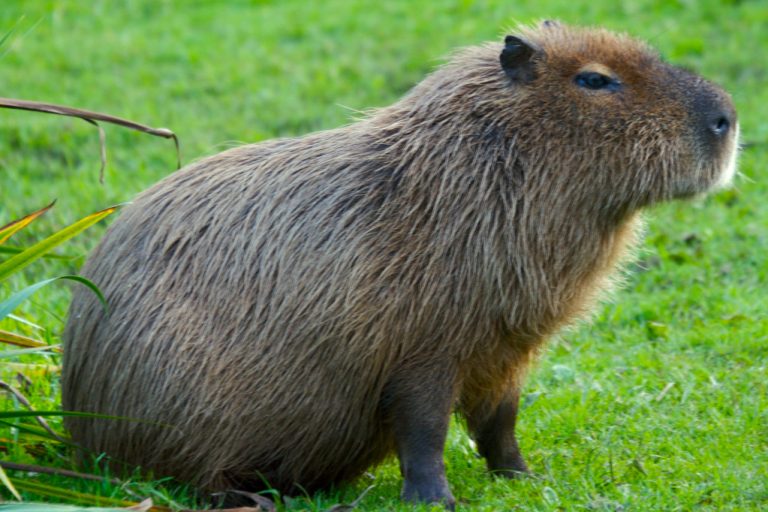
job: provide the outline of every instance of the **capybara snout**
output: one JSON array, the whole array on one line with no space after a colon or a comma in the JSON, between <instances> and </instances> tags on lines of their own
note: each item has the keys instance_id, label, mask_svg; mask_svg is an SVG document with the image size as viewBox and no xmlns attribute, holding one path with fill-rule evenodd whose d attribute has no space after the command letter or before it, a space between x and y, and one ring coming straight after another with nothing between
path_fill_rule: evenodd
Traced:
<instances>
[{"instance_id":1,"label":"capybara snout","mask_svg":"<svg viewBox=\"0 0 768 512\"><path fill-rule=\"evenodd\" d=\"M639 210L660 201L702 193L729 181L734 172L738 130L735 111L726 93L693 74L672 68L644 43L600 29L582 29L548 21L537 27L522 27L502 42L466 49L419 83L401 100L343 128L236 148L189 165L140 194L119 216L82 270L102 289L111 307L108 316L90 294L75 290L64 339L63 404L66 409L139 419L130 421L67 417L73 439L91 451L193 484L205 492L270 486L287 493L315 490L348 481L393 453L399 458L406 500L455 504L444 472L443 451L451 411L460 412L493 474L511 476L527 470L514 434L521 386L529 364L549 335L590 311L639 235Z\"/></svg>"}]
</instances>

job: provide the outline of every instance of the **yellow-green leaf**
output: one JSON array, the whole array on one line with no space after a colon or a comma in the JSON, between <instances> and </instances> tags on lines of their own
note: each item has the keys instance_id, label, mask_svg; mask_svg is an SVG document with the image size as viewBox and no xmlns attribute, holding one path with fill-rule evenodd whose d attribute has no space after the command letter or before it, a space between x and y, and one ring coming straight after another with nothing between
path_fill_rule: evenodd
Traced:
<instances>
[{"instance_id":1,"label":"yellow-green leaf","mask_svg":"<svg viewBox=\"0 0 768 512\"><path fill-rule=\"evenodd\" d=\"M8 240L12 235L25 227L38 217L53 207L55 203L55 199L52 203L45 207L29 214L0 228L0 244L1 244Z\"/></svg>"},{"instance_id":2,"label":"yellow-green leaf","mask_svg":"<svg viewBox=\"0 0 768 512\"><path fill-rule=\"evenodd\" d=\"M23 347L44 347L48 345L45 342L4 330L0 330L0 343L5 343Z\"/></svg>"},{"instance_id":3,"label":"yellow-green leaf","mask_svg":"<svg viewBox=\"0 0 768 512\"><path fill-rule=\"evenodd\" d=\"M21 501L21 497L20 495L7 475L2 467L0 465L0 481L13 495L18 501Z\"/></svg>"},{"instance_id":4,"label":"yellow-green leaf","mask_svg":"<svg viewBox=\"0 0 768 512\"><path fill-rule=\"evenodd\" d=\"M4 280L11 274L20 270L39 258L44 254L65 241L73 237L112 213L118 208L114 206L89 215L28 248L21 253L10 258L0 265L0 281Z\"/></svg>"},{"instance_id":5,"label":"yellow-green leaf","mask_svg":"<svg viewBox=\"0 0 768 512\"><path fill-rule=\"evenodd\" d=\"M2 245L0 248L0 254L8 254L13 255L18 254L24 251L25 249L24 247L20 247L8 245ZM72 260L79 256L72 254L57 254L53 253L51 254L46 254L42 257L48 259L68 260Z\"/></svg>"}]
</instances>

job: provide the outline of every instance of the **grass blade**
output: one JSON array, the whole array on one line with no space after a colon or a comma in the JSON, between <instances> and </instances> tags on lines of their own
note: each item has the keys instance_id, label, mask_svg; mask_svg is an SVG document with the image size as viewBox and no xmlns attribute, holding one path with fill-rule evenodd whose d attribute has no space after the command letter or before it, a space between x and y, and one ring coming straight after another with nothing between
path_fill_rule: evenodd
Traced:
<instances>
[{"instance_id":1,"label":"grass blade","mask_svg":"<svg viewBox=\"0 0 768 512\"><path fill-rule=\"evenodd\" d=\"M55 411L47 410L23 411L16 410L12 411L0 411L0 422L5 422L12 419L58 416L79 417L97 419L103 419L127 421L136 422L144 424L159 426L165 428L177 428L176 426L168 424L157 422L126 417L86 412L74 411Z\"/></svg>"},{"instance_id":2,"label":"grass blade","mask_svg":"<svg viewBox=\"0 0 768 512\"><path fill-rule=\"evenodd\" d=\"M47 206L41 209L31 213L0 228L0 244L2 244L10 238L15 233L22 229L30 223L53 207L56 201L55 200Z\"/></svg>"},{"instance_id":3,"label":"grass blade","mask_svg":"<svg viewBox=\"0 0 768 512\"><path fill-rule=\"evenodd\" d=\"M127 512L131 511L150 512L172 512L172 508L144 503L136 503L128 507L121 507L117 508L111 507L85 507L74 505L58 504L36 503L27 502L15 504L0 505L0 511L5 512ZM93 496L88 494L77 493L83 496ZM232 510L235 512L242 509Z\"/></svg>"},{"instance_id":4,"label":"grass blade","mask_svg":"<svg viewBox=\"0 0 768 512\"><path fill-rule=\"evenodd\" d=\"M15 315L11 314L7 317L30 328L39 331L43 331L44 328L32 322L25 318Z\"/></svg>"},{"instance_id":5,"label":"grass blade","mask_svg":"<svg viewBox=\"0 0 768 512\"><path fill-rule=\"evenodd\" d=\"M127 512L131 510L130 508L116 508L92 507L73 505L23 502L25 503L20 503L0 505L0 511L5 512Z\"/></svg>"},{"instance_id":6,"label":"grass blade","mask_svg":"<svg viewBox=\"0 0 768 512\"><path fill-rule=\"evenodd\" d=\"M16 500L21 501L21 497L20 495L7 475L4 470L0 465L0 482L12 493Z\"/></svg>"},{"instance_id":7,"label":"grass blade","mask_svg":"<svg viewBox=\"0 0 768 512\"><path fill-rule=\"evenodd\" d=\"M21 490L34 493L38 495L62 499L71 502L92 505L102 505L120 507L128 507L136 504L134 503L117 499L83 493L64 488L32 481L15 479L15 483L16 487ZM46 510L53 510L50 506L46 505Z\"/></svg>"},{"instance_id":8,"label":"grass blade","mask_svg":"<svg viewBox=\"0 0 768 512\"><path fill-rule=\"evenodd\" d=\"M16 485L19 489L39 495L61 499L74 503L112 507L118 508L86 508L70 505L53 505L42 503L28 503L5 506L0 505L1 512L124 512L128 510L139 510L151 512L172 512L171 508L159 505L153 505L149 500L141 503L130 502L118 499L83 493L55 486L27 480L16 480Z\"/></svg>"},{"instance_id":9,"label":"grass blade","mask_svg":"<svg viewBox=\"0 0 768 512\"><path fill-rule=\"evenodd\" d=\"M21 23L24 19L26 17L22 15L10 29L10 30L3 35L0 39L0 58L2 58L9 50L10 45L6 45L6 43L15 32L16 32L17 28Z\"/></svg>"},{"instance_id":10,"label":"grass blade","mask_svg":"<svg viewBox=\"0 0 768 512\"><path fill-rule=\"evenodd\" d=\"M21 424L11 424L9 420L13 420L23 418L31 418L38 422L41 417L53 417L57 416L78 417L96 419L101 419L127 421L150 425L155 425L164 428L178 429L178 427L169 424L139 419L127 417L102 414L97 413L74 411L57 411L43 410L45 411L35 410L26 411L20 410L12 411L0 411L0 424L7 424L21 429ZM66 443L62 437L56 440Z\"/></svg>"},{"instance_id":11,"label":"grass blade","mask_svg":"<svg viewBox=\"0 0 768 512\"><path fill-rule=\"evenodd\" d=\"M25 502L13 504L0 505L0 511L5 512L126 512L132 509L120 507L122 508L87 507L75 505L54 504L42 503L35 503Z\"/></svg>"},{"instance_id":12,"label":"grass blade","mask_svg":"<svg viewBox=\"0 0 768 512\"><path fill-rule=\"evenodd\" d=\"M92 413L73 411L37 411L0 411L0 419L6 419L25 418L37 416L62 416L85 417L103 419L129 419L127 418Z\"/></svg>"},{"instance_id":13,"label":"grass blade","mask_svg":"<svg viewBox=\"0 0 768 512\"><path fill-rule=\"evenodd\" d=\"M174 132L166 128L153 128L149 126L119 117L97 112L60 105L41 102L6 98L0 98L0 107L53 114L79 118L98 126L97 121L101 121L117 125L152 135L174 140L177 153L177 166L180 167L181 159L178 139ZM102 158L105 159L103 131L100 135L102 146Z\"/></svg>"},{"instance_id":14,"label":"grass blade","mask_svg":"<svg viewBox=\"0 0 768 512\"><path fill-rule=\"evenodd\" d=\"M96 285L89 280L80 276L70 275L66 275L38 282L23 289L0 303L0 321L7 316L21 303L41 288L57 280L70 280L78 282L84 285L93 291L97 296L105 309L108 309L106 299Z\"/></svg>"},{"instance_id":15,"label":"grass blade","mask_svg":"<svg viewBox=\"0 0 768 512\"><path fill-rule=\"evenodd\" d=\"M118 208L114 206L89 215L30 247L21 253L14 256L0 264L0 282L13 273L25 267L44 254L65 241L73 237L112 213Z\"/></svg>"},{"instance_id":16,"label":"grass blade","mask_svg":"<svg viewBox=\"0 0 768 512\"><path fill-rule=\"evenodd\" d=\"M16 30L16 26L15 24L12 28L1 37L0 38L0 46L1 48L14 32ZM22 17L19 21L21 21Z\"/></svg>"},{"instance_id":17,"label":"grass blade","mask_svg":"<svg viewBox=\"0 0 768 512\"><path fill-rule=\"evenodd\" d=\"M0 98L0 107L6 108L40 112L111 123L148 134L165 138L172 139L176 138L175 134L170 130L166 128L154 128L137 122L103 113L55 104L26 100L6 98Z\"/></svg>"},{"instance_id":18,"label":"grass blade","mask_svg":"<svg viewBox=\"0 0 768 512\"><path fill-rule=\"evenodd\" d=\"M18 373L31 378L35 378L51 374L57 374L61 372L61 365L29 363L4 363L3 365L4 369ZM4 352L0 354L0 358L4 357Z\"/></svg>"},{"instance_id":19,"label":"grass blade","mask_svg":"<svg viewBox=\"0 0 768 512\"><path fill-rule=\"evenodd\" d=\"M31 285L12 295L7 299L1 302L0 303L0 320L6 317L16 307L39 289L56 280L56 278L51 278Z\"/></svg>"},{"instance_id":20,"label":"grass blade","mask_svg":"<svg viewBox=\"0 0 768 512\"><path fill-rule=\"evenodd\" d=\"M16 429L20 433L28 434L25 436L19 436L19 443L23 444L27 442L33 443L39 440L53 440L61 443L67 446L78 447L68 436L55 430L53 435L48 431L40 426L16 421L10 421L0 420L0 425L2 426ZM0 461L0 465L5 463L5 461Z\"/></svg>"},{"instance_id":21,"label":"grass blade","mask_svg":"<svg viewBox=\"0 0 768 512\"><path fill-rule=\"evenodd\" d=\"M14 255L23 252L26 248L14 246L4 245L0 247L0 254L10 254ZM67 260L72 260L78 257L77 255L57 254L46 254L41 257L46 259Z\"/></svg>"},{"instance_id":22,"label":"grass blade","mask_svg":"<svg viewBox=\"0 0 768 512\"><path fill-rule=\"evenodd\" d=\"M101 482L107 482L117 486L124 485L122 481L118 479L83 473L65 469L37 465L23 464L5 461L0 461L0 468L26 472L31 473L40 473L80 479Z\"/></svg>"},{"instance_id":23,"label":"grass blade","mask_svg":"<svg viewBox=\"0 0 768 512\"><path fill-rule=\"evenodd\" d=\"M45 342L7 331L0 330L0 343L12 344L12 345L30 348L47 347Z\"/></svg>"},{"instance_id":24,"label":"grass blade","mask_svg":"<svg viewBox=\"0 0 768 512\"><path fill-rule=\"evenodd\" d=\"M0 380L0 388L13 395L19 403L26 407L31 411L33 411L33 407L27 398L20 391L4 381ZM35 419L42 428L58 441L65 442L64 439L59 436L42 417L35 416Z\"/></svg>"},{"instance_id":25,"label":"grass blade","mask_svg":"<svg viewBox=\"0 0 768 512\"><path fill-rule=\"evenodd\" d=\"M0 351L0 359L3 359L17 357L22 355L37 354L49 354L55 352L61 352L61 347L60 343L55 345L46 345L43 347L30 348L14 350L6 350ZM11 363L3 363L6 365L13 364Z\"/></svg>"}]
</instances>

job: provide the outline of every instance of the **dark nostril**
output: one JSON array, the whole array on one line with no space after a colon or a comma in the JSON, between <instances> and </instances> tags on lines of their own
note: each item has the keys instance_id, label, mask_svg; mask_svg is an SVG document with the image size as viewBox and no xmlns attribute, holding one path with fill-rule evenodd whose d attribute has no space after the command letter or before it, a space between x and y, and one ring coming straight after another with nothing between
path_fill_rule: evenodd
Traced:
<instances>
[{"instance_id":1,"label":"dark nostril","mask_svg":"<svg viewBox=\"0 0 768 512\"><path fill-rule=\"evenodd\" d=\"M727 117L723 115L721 115L710 124L710 129L717 137L721 137L725 135L728 131L731 123Z\"/></svg>"}]
</instances>

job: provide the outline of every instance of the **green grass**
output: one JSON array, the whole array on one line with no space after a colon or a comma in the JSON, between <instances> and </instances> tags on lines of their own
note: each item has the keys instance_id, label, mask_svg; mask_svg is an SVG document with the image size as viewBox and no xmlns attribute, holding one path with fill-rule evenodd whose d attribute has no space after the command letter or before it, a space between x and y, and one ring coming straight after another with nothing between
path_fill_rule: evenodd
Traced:
<instances>
[{"instance_id":1,"label":"green grass","mask_svg":"<svg viewBox=\"0 0 768 512\"><path fill-rule=\"evenodd\" d=\"M185 163L238 143L299 134L349 123L354 111L391 103L438 64L453 48L499 38L512 24L553 17L574 23L603 25L650 40L669 60L697 70L730 90L738 107L745 147L735 188L700 202L668 204L649 212L648 236L626 285L587 322L555 339L527 384L519 430L522 448L536 476L512 482L490 479L460 425L452 430L446 452L449 480L460 503L474 510L768 510L768 188L765 177L768 158L768 8L764 1L599 1L477 2L345 1L305 2L25 1L5 0L0 15L0 35L18 27L0 51L0 96L55 102L101 111L172 129L180 136ZM107 126L109 161L105 185L98 185L98 133L83 121L3 109L0 114L0 225L59 198L56 206L16 241L28 243L107 205L122 202L174 170L176 156L171 142ZM351 501L370 484L375 484L358 509L410 510L398 501L400 479L394 460L349 487L291 502L291 509L327 507L334 503ZM82 492L136 501L150 495L159 503L193 504L188 491L169 482L135 482L127 488L64 478L8 472L15 480L40 482ZM65 285L46 288L16 312L43 326L40 336L56 344L70 295ZM72 468L64 450L46 441L32 446L2 441L0 459ZM0 298L28 283L77 270L83 259L40 261L0 291ZM37 374L25 392L39 410L59 407L58 376ZM96 226L60 251L81 256L94 246L105 226ZM15 373L0 358L0 378L11 382ZM3 410L19 407L10 398L0 397ZM0 427L0 438L13 440L14 430ZM25 499L42 499L40 495L23 491ZM39 356L18 361L47 362Z\"/></svg>"}]
</instances>

